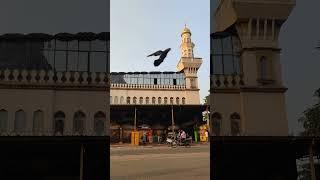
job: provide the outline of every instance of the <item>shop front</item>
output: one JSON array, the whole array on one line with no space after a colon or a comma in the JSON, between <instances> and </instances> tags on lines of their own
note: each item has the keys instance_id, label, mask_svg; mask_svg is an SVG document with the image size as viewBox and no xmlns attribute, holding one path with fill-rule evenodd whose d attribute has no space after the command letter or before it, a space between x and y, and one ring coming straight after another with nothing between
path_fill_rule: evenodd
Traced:
<instances>
[{"instance_id":1,"label":"shop front","mask_svg":"<svg viewBox=\"0 0 320 180\"><path fill-rule=\"evenodd\" d=\"M206 123L202 119L202 113L207 107L203 105L111 105L110 109L112 129L111 130L111 143L130 143L131 139L132 132L135 130L139 132L139 140L140 144L162 143L165 139L167 133L172 131L172 126L176 129L174 130L183 129L186 133L195 138L194 129L198 129L202 125Z\"/></svg>"}]
</instances>

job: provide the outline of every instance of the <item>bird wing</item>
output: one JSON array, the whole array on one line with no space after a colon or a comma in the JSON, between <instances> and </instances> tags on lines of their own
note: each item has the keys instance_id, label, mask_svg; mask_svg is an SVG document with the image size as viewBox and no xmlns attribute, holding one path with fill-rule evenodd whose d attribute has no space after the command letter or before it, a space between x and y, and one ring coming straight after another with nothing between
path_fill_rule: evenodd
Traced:
<instances>
[{"instance_id":1,"label":"bird wing","mask_svg":"<svg viewBox=\"0 0 320 180\"><path fill-rule=\"evenodd\" d=\"M163 53L160 49L159 51L157 51L147 56L147 57L154 56L158 56L162 54Z\"/></svg>"}]
</instances>

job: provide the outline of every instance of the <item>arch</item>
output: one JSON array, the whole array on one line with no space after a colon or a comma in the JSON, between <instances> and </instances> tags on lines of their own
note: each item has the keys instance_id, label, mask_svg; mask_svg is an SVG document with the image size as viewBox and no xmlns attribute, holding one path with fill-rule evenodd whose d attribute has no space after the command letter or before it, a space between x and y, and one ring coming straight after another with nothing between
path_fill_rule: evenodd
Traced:
<instances>
[{"instance_id":1,"label":"arch","mask_svg":"<svg viewBox=\"0 0 320 180\"><path fill-rule=\"evenodd\" d=\"M120 104L124 104L124 97L122 95L120 98Z\"/></svg>"},{"instance_id":2,"label":"arch","mask_svg":"<svg viewBox=\"0 0 320 180\"><path fill-rule=\"evenodd\" d=\"M182 99L182 103L183 105L186 104L186 98L184 96Z\"/></svg>"},{"instance_id":3,"label":"arch","mask_svg":"<svg viewBox=\"0 0 320 180\"><path fill-rule=\"evenodd\" d=\"M7 130L8 122L8 113L5 109L1 109L0 112L0 133L1 131L5 131Z\"/></svg>"},{"instance_id":4,"label":"arch","mask_svg":"<svg viewBox=\"0 0 320 180\"><path fill-rule=\"evenodd\" d=\"M133 97L133 104L137 104L137 97Z\"/></svg>"},{"instance_id":5,"label":"arch","mask_svg":"<svg viewBox=\"0 0 320 180\"><path fill-rule=\"evenodd\" d=\"M74 115L73 122L73 132L76 134L83 134L85 130L85 122L86 116L84 112L80 111L81 110L77 111Z\"/></svg>"},{"instance_id":6,"label":"arch","mask_svg":"<svg viewBox=\"0 0 320 180\"><path fill-rule=\"evenodd\" d=\"M230 120L231 122L230 123L231 135L234 136L239 136L241 132L240 125L240 123L241 119L239 114L237 113L233 113L232 115L231 113Z\"/></svg>"},{"instance_id":7,"label":"arch","mask_svg":"<svg viewBox=\"0 0 320 180\"><path fill-rule=\"evenodd\" d=\"M112 104L113 103L112 99L113 101L112 96L110 96L110 102L108 103Z\"/></svg>"},{"instance_id":8,"label":"arch","mask_svg":"<svg viewBox=\"0 0 320 180\"><path fill-rule=\"evenodd\" d=\"M118 100L118 96L115 96L114 99L114 104L118 104L119 103ZM110 102L110 104L111 104L111 103Z\"/></svg>"},{"instance_id":9,"label":"arch","mask_svg":"<svg viewBox=\"0 0 320 180\"><path fill-rule=\"evenodd\" d=\"M34 111L33 114L33 127L32 129L33 133L37 133L41 131L42 129L43 131L44 126L43 128L44 124L44 112L41 110L36 110L38 111Z\"/></svg>"},{"instance_id":10,"label":"arch","mask_svg":"<svg viewBox=\"0 0 320 180\"><path fill-rule=\"evenodd\" d=\"M26 113L21 109L15 112L14 130L14 131L18 131L17 132L25 130L26 126Z\"/></svg>"},{"instance_id":11,"label":"arch","mask_svg":"<svg viewBox=\"0 0 320 180\"><path fill-rule=\"evenodd\" d=\"M54 116L54 134L57 135L63 135L64 131L64 125L65 117L65 113L61 111L59 111L55 113Z\"/></svg>"},{"instance_id":12,"label":"arch","mask_svg":"<svg viewBox=\"0 0 320 180\"><path fill-rule=\"evenodd\" d=\"M143 97L140 97L139 100L139 104L143 104Z\"/></svg>"},{"instance_id":13,"label":"arch","mask_svg":"<svg viewBox=\"0 0 320 180\"><path fill-rule=\"evenodd\" d=\"M158 104L161 104L162 102L162 101L161 97L158 97Z\"/></svg>"},{"instance_id":14,"label":"arch","mask_svg":"<svg viewBox=\"0 0 320 180\"><path fill-rule=\"evenodd\" d=\"M154 97L152 97L152 104L155 104L156 102L156 98Z\"/></svg>"},{"instance_id":15,"label":"arch","mask_svg":"<svg viewBox=\"0 0 320 180\"><path fill-rule=\"evenodd\" d=\"M178 104L180 104L180 100L178 96L176 99L176 104L180 105Z\"/></svg>"},{"instance_id":16,"label":"arch","mask_svg":"<svg viewBox=\"0 0 320 180\"><path fill-rule=\"evenodd\" d=\"M212 127L214 135L219 136L220 136L221 132L222 122L222 118L221 114L216 112L215 114L214 112L211 116L211 119L213 123Z\"/></svg>"},{"instance_id":17,"label":"arch","mask_svg":"<svg viewBox=\"0 0 320 180\"><path fill-rule=\"evenodd\" d=\"M268 77L268 62L266 57L264 56L262 56L259 61L260 71L260 78L263 79L267 79Z\"/></svg>"},{"instance_id":18,"label":"arch","mask_svg":"<svg viewBox=\"0 0 320 180\"><path fill-rule=\"evenodd\" d=\"M149 104L149 97L146 97L146 104Z\"/></svg>"},{"instance_id":19,"label":"arch","mask_svg":"<svg viewBox=\"0 0 320 180\"><path fill-rule=\"evenodd\" d=\"M129 104L130 104L131 98L128 96L126 100L126 103Z\"/></svg>"},{"instance_id":20,"label":"arch","mask_svg":"<svg viewBox=\"0 0 320 180\"><path fill-rule=\"evenodd\" d=\"M170 104L173 104L173 97L170 97Z\"/></svg>"},{"instance_id":21,"label":"arch","mask_svg":"<svg viewBox=\"0 0 320 180\"><path fill-rule=\"evenodd\" d=\"M101 112L103 111L97 111L99 112L95 113L94 118L94 131L96 135L101 136L105 135L105 131L106 129L105 127L106 117L105 113Z\"/></svg>"},{"instance_id":22,"label":"arch","mask_svg":"<svg viewBox=\"0 0 320 180\"><path fill-rule=\"evenodd\" d=\"M164 97L164 104L167 104L168 102L168 98L166 97Z\"/></svg>"}]
</instances>

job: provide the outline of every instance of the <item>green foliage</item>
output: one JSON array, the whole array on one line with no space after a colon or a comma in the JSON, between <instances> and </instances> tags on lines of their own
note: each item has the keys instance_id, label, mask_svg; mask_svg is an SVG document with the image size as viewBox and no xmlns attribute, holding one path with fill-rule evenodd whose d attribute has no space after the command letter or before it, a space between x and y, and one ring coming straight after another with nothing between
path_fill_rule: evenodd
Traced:
<instances>
[{"instance_id":1,"label":"green foliage","mask_svg":"<svg viewBox=\"0 0 320 180\"><path fill-rule=\"evenodd\" d=\"M203 99L204 101L205 106L206 105L210 105L209 99L209 95L208 95Z\"/></svg>"},{"instance_id":2,"label":"green foliage","mask_svg":"<svg viewBox=\"0 0 320 180\"><path fill-rule=\"evenodd\" d=\"M315 92L314 97L315 95L318 99L318 103L317 103L303 112L303 116L298 120L303 126L304 127L304 131L302 134L302 135L307 136L320 136L320 89L319 89Z\"/></svg>"},{"instance_id":3,"label":"green foliage","mask_svg":"<svg viewBox=\"0 0 320 180\"><path fill-rule=\"evenodd\" d=\"M306 163L300 166L301 167L301 171L298 172L299 180L310 180L311 178L310 170L310 166L309 163ZM320 180L320 164L315 164L316 179L319 180Z\"/></svg>"}]
</instances>

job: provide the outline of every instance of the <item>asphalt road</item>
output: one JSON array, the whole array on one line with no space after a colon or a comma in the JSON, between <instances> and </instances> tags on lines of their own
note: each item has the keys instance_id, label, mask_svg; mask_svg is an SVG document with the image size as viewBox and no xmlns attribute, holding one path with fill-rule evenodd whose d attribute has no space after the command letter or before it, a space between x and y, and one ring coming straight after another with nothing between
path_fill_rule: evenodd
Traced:
<instances>
[{"instance_id":1,"label":"asphalt road","mask_svg":"<svg viewBox=\"0 0 320 180\"><path fill-rule=\"evenodd\" d=\"M193 146L189 148L181 147L174 148L166 147L154 147L150 148L146 147L140 147L136 148L132 147L111 147L110 157L111 163L111 180L174 180L178 179L189 180L210 180L210 149L209 145L202 145L200 146Z\"/></svg>"}]
</instances>

